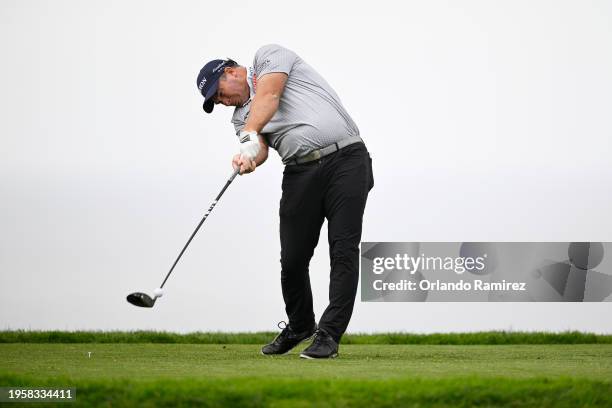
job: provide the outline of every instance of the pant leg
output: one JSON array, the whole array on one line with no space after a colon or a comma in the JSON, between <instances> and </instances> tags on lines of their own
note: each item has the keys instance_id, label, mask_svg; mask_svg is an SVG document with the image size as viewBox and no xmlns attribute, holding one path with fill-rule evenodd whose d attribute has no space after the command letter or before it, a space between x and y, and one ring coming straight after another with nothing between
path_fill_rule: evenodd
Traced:
<instances>
[{"instance_id":1,"label":"pant leg","mask_svg":"<svg viewBox=\"0 0 612 408\"><path fill-rule=\"evenodd\" d=\"M355 144L341 150L338 155L329 162L325 172L328 178L328 184L324 199L325 214L328 220L328 236L330 255L330 267L329 304L321 318L319 326L327 330L334 339L339 342L348 325L352 315L359 277L359 245L361 238L363 216L368 194L373 186L373 179L371 161L367 150L363 144Z\"/></svg>"},{"instance_id":2,"label":"pant leg","mask_svg":"<svg viewBox=\"0 0 612 408\"><path fill-rule=\"evenodd\" d=\"M302 331L312 326L315 321L311 288L309 276L309 264L318 241L321 227L324 219L322 197L320 183L317 163L291 166L286 166L283 176L283 191L280 206L281 276L281 283L286 312L291 326L296 331Z\"/></svg>"}]
</instances>

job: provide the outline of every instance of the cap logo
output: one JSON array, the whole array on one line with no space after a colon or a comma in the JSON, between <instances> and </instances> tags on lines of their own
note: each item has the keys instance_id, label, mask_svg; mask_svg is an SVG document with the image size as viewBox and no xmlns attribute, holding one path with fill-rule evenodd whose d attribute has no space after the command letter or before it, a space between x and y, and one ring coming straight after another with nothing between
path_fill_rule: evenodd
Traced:
<instances>
[{"instance_id":1,"label":"cap logo","mask_svg":"<svg viewBox=\"0 0 612 408\"><path fill-rule=\"evenodd\" d=\"M213 68L212 72L215 73L217 71L226 64L226 61L223 61L219 64L214 68Z\"/></svg>"},{"instance_id":2,"label":"cap logo","mask_svg":"<svg viewBox=\"0 0 612 408\"><path fill-rule=\"evenodd\" d=\"M201 91L206 83L206 81L207 81L205 77L204 77L198 86L199 90Z\"/></svg>"}]
</instances>

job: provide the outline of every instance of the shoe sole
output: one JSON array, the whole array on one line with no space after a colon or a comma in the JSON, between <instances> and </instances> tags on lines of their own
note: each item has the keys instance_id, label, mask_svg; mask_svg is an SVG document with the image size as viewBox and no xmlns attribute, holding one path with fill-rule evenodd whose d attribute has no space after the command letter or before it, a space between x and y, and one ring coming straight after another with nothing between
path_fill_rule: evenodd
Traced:
<instances>
[{"instance_id":1,"label":"shoe sole","mask_svg":"<svg viewBox=\"0 0 612 408\"><path fill-rule=\"evenodd\" d=\"M285 355L287 354L302 343L310 340L313 338L315 333L312 334L312 335L302 340L293 347L284 353L276 354L265 354L260 348L260 354L264 356L276 356Z\"/></svg>"},{"instance_id":2,"label":"shoe sole","mask_svg":"<svg viewBox=\"0 0 612 408\"><path fill-rule=\"evenodd\" d=\"M328 357L313 357L306 355L302 353L301 355L300 353L300 358L308 359L312 360L323 359L330 359L338 357L338 353L334 353Z\"/></svg>"}]
</instances>

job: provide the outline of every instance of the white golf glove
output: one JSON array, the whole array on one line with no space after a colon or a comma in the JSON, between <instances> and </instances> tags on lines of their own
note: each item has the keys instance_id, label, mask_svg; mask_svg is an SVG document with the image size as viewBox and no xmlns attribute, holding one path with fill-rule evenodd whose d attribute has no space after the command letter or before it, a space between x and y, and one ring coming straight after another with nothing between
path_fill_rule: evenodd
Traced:
<instances>
[{"instance_id":1,"label":"white golf glove","mask_svg":"<svg viewBox=\"0 0 612 408\"><path fill-rule=\"evenodd\" d=\"M238 136L240 141L240 152L242 156L251 160L254 160L260 150L260 145L258 136L257 132L253 131L240 131Z\"/></svg>"}]
</instances>

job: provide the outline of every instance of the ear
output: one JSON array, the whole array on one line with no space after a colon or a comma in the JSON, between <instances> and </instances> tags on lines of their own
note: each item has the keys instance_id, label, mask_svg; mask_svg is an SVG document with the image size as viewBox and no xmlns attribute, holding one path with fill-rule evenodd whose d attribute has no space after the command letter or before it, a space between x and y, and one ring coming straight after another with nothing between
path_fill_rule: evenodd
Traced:
<instances>
[{"instance_id":1,"label":"ear","mask_svg":"<svg viewBox=\"0 0 612 408\"><path fill-rule=\"evenodd\" d=\"M224 70L224 74L227 74L232 76L235 77L237 76L237 72L236 67L225 67Z\"/></svg>"}]
</instances>

